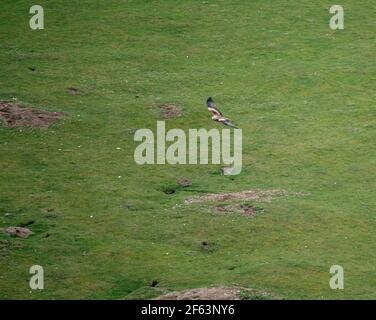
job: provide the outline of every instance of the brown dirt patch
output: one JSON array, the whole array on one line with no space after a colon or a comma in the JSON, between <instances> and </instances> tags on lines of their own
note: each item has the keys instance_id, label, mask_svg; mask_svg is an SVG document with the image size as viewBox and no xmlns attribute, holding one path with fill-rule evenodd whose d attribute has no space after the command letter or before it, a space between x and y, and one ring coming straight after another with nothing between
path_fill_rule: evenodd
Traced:
<instances>
[{"instance_id":1,"label":"brown dirt patch","mask_svg":"<svg viewBox=\"0 0 376 320\"><path fill-rule=\"evenodd\" d=\"M157 298L157 300L246 300L260 300L277 299L281 299L280 297L270 294L264 291L260 291L252 289L239 287L235 286L227 287L223 286L219 286L220 287L200 288L194 289L181 291L177 291L168 293Z\"/></svg>"},{"instance_id":2,"label":"brown dirt patch","mask_svg":"<svg viewBox=\"0 0 376 320\"><path fill-rule=\"evenodd\" d=\"M63 117L64 113L60 112L50 112L42 110L31 108L26 108L20 107L17 103L10 101L0 101L0 119L4 120L6 127L11 128L19 126L26 126L43 128L47 127L59 118Z\"/></svg>"},{"instance_id":3,"label":"brown dirt patch","mask_svg":"<svg viewBox=\"0 0 376 320\"><path fill-rule=\"evenodd\" d=\"M263 211L264 211L264 209L248 204L232 204L226 205L223 204L215 206L215 213L220 215L233 214L233 213L238 214L242 214L249 217L253 217L257 214Z\"/></svg>"},{"instance_id":4,"label":"brown dirt patch","mask_svg":"<svg viewBox=\"0 0 376 320\"><path fill-rule=\"evenodd\" d=\"M192 186L192 182L188 179L183 179L185 178L177 180L177 183L179 186L185 188L183 187L188 187Z\"/></svg>"},{"instance_id":5,"label":"brown dirt patch","mask_svg":"<svg viewBox=\"0 0 376 320\"><path fill-rule=\"evenodd\" d=\"M286 196L291 194L284 190L274 189L276 190L249 190L238 192L224 193L214 194L210 194L199 196L195 196L185 200L185 204L198 203L211 202L234 201L238 200L247 201L247 200L258 201L270 202L274 198L280 196Z\"/></svg>"},{"instance_id":6,"label":"brown dirt patch","mask_svg":"<svg viewBox=\"0 0 376 320\"><path fill-rule=\"evenodd\" d=\"M12 236L16 237L25 238L29 237L33 233L30 229L22 227L9 227L5 229L5 232Z\"/></svg>"},{"instance_id":7,"label":"brown dirt patch","mask_svg":"<svg viewBox=\"0 0 376 320\"><path fill-rule=\"evenodd\" d=\"M158 300L240 300L240 295L241 289L237 287L215 287L211 288L201 288L182 291L171 292L158 298Z\"/></svg>"},{"instance_id":8,"label":"brown dirt patch","mask_svg":"<svg viewBox=\"0 0 376 320\"><path fill-rule=\"evenodd\" d=\"M180 105L175 104L171 103L167 103L160 106L159 106L162 118L166 120L173 118L179 117L183 115L182 109Z\"/></svg>"},{"instance_id":9,"label":"brown dirt patch","mask_svg":"<svg viewBox=\"0 0 376 320\"><path fill-rule=\"evenodd\" d=\"M58 213L56 212L54 208L47 208L42 210L43 217L48 218L56 218L58 217Z\"/></svg>"}]
</instances>

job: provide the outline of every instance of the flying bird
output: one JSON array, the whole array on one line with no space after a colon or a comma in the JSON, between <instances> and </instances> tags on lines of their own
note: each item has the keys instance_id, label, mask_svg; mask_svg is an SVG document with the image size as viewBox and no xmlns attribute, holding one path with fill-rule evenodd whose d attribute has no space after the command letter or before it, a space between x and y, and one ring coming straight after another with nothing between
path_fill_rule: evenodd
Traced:
<instances>
[{"instance_id":1,"label":"flying bird","mask_svg":"<svg viewBox=\"0 0 376 320\"><path fill-rule=\"evenodd\" d=\"M208 109L212 114L212 120L220 122L225 125L228 126L235 128L237 128L237 127L233 125L229 119L223 116L223 115L216 105L211 97L210 96L207 100L207 105Z\"/></svg>"}]
</instances>

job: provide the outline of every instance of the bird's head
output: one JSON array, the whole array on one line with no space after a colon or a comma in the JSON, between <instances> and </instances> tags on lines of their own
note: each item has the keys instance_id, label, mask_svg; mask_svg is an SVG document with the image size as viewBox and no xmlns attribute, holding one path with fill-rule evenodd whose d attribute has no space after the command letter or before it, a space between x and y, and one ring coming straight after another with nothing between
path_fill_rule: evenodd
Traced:
<instances>
[{"instance_id":1,"label":"bird's head","mask_svg":"<svg viewBox=\"0 0 376 320\"><path fill-rule=\"evenodd\" d=\"M212 102L213 102L213 101L212 97L210 97L207 99L207 103Z\"/></svg>"}]
</instances>

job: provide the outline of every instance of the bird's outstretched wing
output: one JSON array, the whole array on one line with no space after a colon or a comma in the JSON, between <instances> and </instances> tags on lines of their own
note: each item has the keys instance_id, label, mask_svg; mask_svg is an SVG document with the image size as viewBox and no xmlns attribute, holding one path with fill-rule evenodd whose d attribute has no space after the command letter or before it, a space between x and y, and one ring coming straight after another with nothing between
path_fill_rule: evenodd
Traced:
<instances>
[{"instance_id":1,"label":"bird's outstretched wing","mask_svg":"<svg viewBox=\"0 0 376 320\"><path fill-rule=\"evenodd\" d=\"M223 120L218 120L221 122L225 125L230 127L237 128L235 125L233 125L229 119L224 118Z\"/></svg>"},{"instance_id":2,"label":"bird's outstretched wing","mask_svg":"<svg viewBox=\"0 0 376 320\"><path fill-rule=\"evenodd\" d=\"M219 109L218 109L213 100L210 96L207 100L207 105L208 109L213 115L214 116L223 117L223 115Z\"/></svg>"}]
</instances>

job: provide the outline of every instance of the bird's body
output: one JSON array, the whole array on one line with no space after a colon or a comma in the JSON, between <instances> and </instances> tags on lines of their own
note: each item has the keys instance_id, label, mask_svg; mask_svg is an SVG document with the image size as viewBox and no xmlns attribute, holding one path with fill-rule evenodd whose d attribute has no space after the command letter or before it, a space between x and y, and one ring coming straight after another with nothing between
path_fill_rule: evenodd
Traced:
<instances>
[{"instance_id":1,"label":"bird's body","mask_svg":"<svg viewBox=\"0 0 376 320\"><path fill-rule=\"evenodd\" d=\"M238 127L234 126L228 118L224 117L220 110L218 109L213 100L210 96L207 100L207 105L208 109L212 114L212 120L215 121L219 122L225 125L235 128L237 128Z\"/></svg>"}]
</instances>

